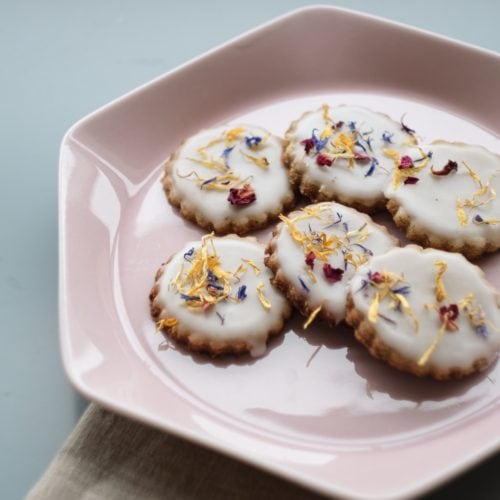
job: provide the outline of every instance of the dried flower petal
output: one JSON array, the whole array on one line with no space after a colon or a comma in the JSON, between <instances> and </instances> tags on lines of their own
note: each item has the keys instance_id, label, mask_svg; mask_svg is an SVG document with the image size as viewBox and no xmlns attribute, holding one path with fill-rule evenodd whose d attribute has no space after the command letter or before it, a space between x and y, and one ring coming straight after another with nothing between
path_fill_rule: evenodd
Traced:
<instances>
[{"instance_id":1,"label":"dried flower petal","mask_svg":"<svg viewBox=\"0 0 500 500\"><path fill-rule=\"evenodd\" d=\"M438 260L433 263L433 267L437 268L437 271L435 279L435 293L437 302L441 302L447 298L447 293L443 281L443 277L448 267L447 263L444 261Z\"/></svg>"},{"instance_id":2,"label":"dried flower petal","mask_svg":"<svg viewBox=\"0 0 500 500\"><path fill-rule=\"evenodd\" d=\"M316 163L320 166L331 166L333 162L329 157L323 154L319 154L316 159Z\"/></svg>"},{"instance_id":3,"label":"dried flower petal","mask_svg":"<svg viewBox=\"0 0 500 500\"><path fill-rule=\"evenodd\" d=\"M242 188L230 188L228 197L227 199L232 205L245 206L250 204L256 200L256 195L254 190L249 184L245 184Z\"/></svg>"},{"instance_id":4,"label":"dried flower petal","mask_svg":"<svg viewBox=\"0 0 500 500\"><path fill-rule=\"evenodd\" d=\"M229 147L225 148L221 155L222 159L223 157L224 165L227 167L225 168L230 168L229 163L229 155L232 151L234 148L234 146Z\"/></svg>"},{"instance_id":5,"label":"dried flower petal","mask_svg":"<svg viewBox=\"0 0 500 500\"><path fill-rule=\"evenodd\" d=\"M259 266L253 261L249 259L241 259L252 268L256 276L260 275L260 273L261 271Z\"/></svg>"},{"instance_id":6,"label":"dried flower petal","mask_svg":"<svg viewBox=\"0 0 500 500\"><path fill-rule=\"evenodd\" d=\"M407 155L403 155L400 160L399 166L398 167L399 169L403 169L412 168L414 165L414 163L411 157Z\"/></svg>"},{"instance_id":7,"label":"dried flower petal","mask_svg":"<svg viewBox=\"0 0 500 500\"><path fill-rule=\"evenodd\" d=\"M247 296L246 291L246 285L243 285L239 287L237 293L237 297L239 301L243 301Z\"/></svg>"},{"instance_id":8,"label":"dried flower petal","mask_svg":"<svg viewBox=\"0 0 500 500\"><path fill-rule=\"evenodd\" d=\"M309 153L314 146L314 141L311 137L300 142L300 144L304 146L304 151L305 149L306 154L310 154Z\"/></svg>"},{"instance_id":9,"label":"dried flower petal","mask_svg":"<svg viewBox=\"0 0 500 500\"><path fill-rule=\"evenodd\" d=\"M325 263L323 266L323 272L326 279L331 283L335 283L341 281L343 277L344 272L345 271L339 268L333 268L329 263Z\"/></svg>"},{"instance_id":10,"label":"dried flower petal","mask_svg":"<svg viewBox=\"0 0 500 500\"><path fill-rule=\"evenodd\" d=\"M383 283L385 281L384 277L380 272L376 271L377 272L369 272L368 275L369 280L377 284Z\"/></svg>"},{"instance_id":11,"label":"dried flower petal","mask_svg":"<svg viewBox=\"0 0 500 500\"><path fill-rule=\"evenodd\" d=\"M186 301L201 301L200 297L198 296L192 296L184 293L180 293L181 298Z\"/></svg>"},{"instance_id":12,"label":"dried flower petal","mask_svg":"<svg viewBox=\"0 0 500 500\"><path fill-rule=\"evenodd\" d=\"M248 137L248 135L245 139L246 146L250 149L254 149L255 148L259 145L262 140L263 139L259 136L252 136Z\"/></svg>"},{"instance_id":13,"label":"dried flower petal","mask_svg":"<svg viewBox=\"0 0 500 500\"><path fill-rule=\"evenodd\" d=\"M367 155L362 153L356 152L354 152L354 159L360 161L369 161L370 159L371 158Z\"/></svg>"},{"instance_id":14,"label":"dried flower petal","mask_svg":"<svg viewBox=\"0 0 500 500\"><path fill-rule=\"evenodd\" d=\"M306 256L305 261L306 265L313 269L314 266L314 262L316 258L314 251L309 251L309 252Z\"/></svg>"},{"instance_id":15,"label":"dried flower petal","mask_svg":"<svg viewBox=\"0 0 500 500\"><path fill-rule=\"evenodd\" d=\"M448 306L441 306L438 311L441 320L446 330L450 331L454 331L458 330L458 327L454 321L458 318L459 312L458 306L455 304L451 304Z\"/></svg>"},{"instance_id":16,"label":"dried flower petal","mask_svg":"<svg viewBox=\"0 0 500 500\"><path fill-rule=\"evenodd\" d=\"M322 308L322 304L316 308L309 316L305 323L303 324L303 328L304 330L307 329L314 320Z\"/></svg>"},{"instance_id":17,"label":"dried flower petal","mask_svg":"<svg viewBox=\"0 0 500 500\"><path fill-rule=\"evenodd\" d=\"M265 286L263 282L259 282L256 288L257 293L259 300L264 308L267 310L271 310L271 304L267 297L265 296L264 292L264 288Z\"/></svg>"},{"instance_id":18,"label":"dried flower petal","mask_svg":"<svg viewBox=\"0 0 500 500\"><path fill-rule=\"evenodd\" d=\"M411 135L415 135L415 133L416 133L414 129L412 129L406 125L403 121L405 115L404 114L401 118L400 122L401 124L401 129L405 132Z\"/></svg>"},{"instance_id":19,"label":"dried flower petal","mask_svg":"<svg viewBox=\"0 0 500 500\"><path fill-rule=\"evenodd\" d=\"M448 175L453 172L457 172L458 166L457 162L450 160L448 160L447 164L440 170L434 170L431 166L431 171L433 175L440 176L444 176Z\"/></svg>"},{"instance_id":20,"label":"dried flower petal","mask_svg":"<svg viewBox=\"0 0 500 500\"><path fill-rule=\"evenodd\" d=\"M478 214L473 218L473 223L476 224L483 225L494 224L498 224L500 223L500 219L488 219L486 220Z\"/></svg>"},{"instance_id":21,"label":"dried flower petal","mask_svg":"<svg viewBox=\"0 0 500 500\"><path fill-rule=\"evenodd\" d=\"M367 172L366 171L365 177L368 177L372 175L375 170L375 169L378 164L378 160L374 157Z\"/></svg>"},{"instance_id":22,"label":"dried flower petal","mask_svg":"<svg viewBox=\"0 0 500 500\"><path fill-rule=\"evenodd\" d=\"M188 257L192 257L194 253L195 250L194 247L191 247L185 254L184 252L183 258L189 262L191 261Z\"/></svg>"},{"instance_id":23,"label":"dried flower petal","mask_svg":"<svg viewBox=\"0 0 500 500\"><path fill-rule=\"evenodd\" d=\"M160 319L156 324L156 331L158 332L166 328L170 328L174 326L178 323L177 319L174 317L168 317L166 318Z\"/></svg>"},{"instance_id":24,"label":"dried flower petal","mask_svg":"<svg viewBox=\"0 0 500 500\"><path fill-rule=\"evenodd\" d=\"M485 338L489 336L489 331L486 324L480 324L482 325L478 325L475 329L476 333L477 333Z\"/></svg>"},{"instance_id":25,"label":"dried flower petal","mask_svg":"<svg viewBox=\"0 0 500 500\"><path fill-rule=\"evenodd\" d=\"M412 185L416 184L419 180L419 178L411 176L409 177L407 177L403 182L403 184L408 185Z\"/></svg>"},{"instance_id":26,"label":"dried flower petal","mask_svg":"<svg viewBox=\"0 0 500 500\"><path fill-rule=\"evenodd\" d=\"M378 315L378 311L380 302L380 296L378 292L376 292L374 297L370 305L370 307L368 313L368 320L372 323L376 323Z\"/></svg>"},{"instance_id":27,"label":"dried flower petal","mask_svg":"<svg viewBox=\"0 0 500 500\"><path fill-rule=\"evenodd\" d=\"M384 131L382 135L382 140L387 143L392 144L392 138L394 135L394 133L392 133L392 134L387 131Z\"/></svg>"},{"instance_id":28,"label":"dried flower petal","mask_svg":"<svg viewBox=\"0 0 500 500\"><path fill-rule=\"evenodd\" d=\"M302 288L307 292L310 292L310 290L309 288L300 276L298 276L298 279L300 283Z\"/></svg>"}]
</instances>

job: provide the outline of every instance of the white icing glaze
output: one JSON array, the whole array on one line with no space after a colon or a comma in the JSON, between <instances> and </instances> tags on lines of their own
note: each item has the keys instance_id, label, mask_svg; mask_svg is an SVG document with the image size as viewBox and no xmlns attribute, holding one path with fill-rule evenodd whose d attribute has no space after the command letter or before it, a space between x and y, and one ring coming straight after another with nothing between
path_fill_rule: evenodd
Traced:
<instances>
[{"instance_id":1,"label":"white icing glaze","mask_svg":"<svg viewBox=\"0 0 500 500\"><path fill-rule=\"evenodd\" d=\"M351 264L345 265L344 256L339 249L328 257L328 262L332 268L339 268L345 270L341 281L334 283L327 281L323 272L323 263L319 259L315 260L312 272L316 278L316 282L307 274L308 267L305 262L305 251L302 245L291 236L289 228L283 223L277 236L275 253L281 270L287 279L297 290L301 290L308 306L313 310L323 303L323 310L329 312L339 322L345 318L345 307L349 280L354 273L355 267ZM304 207L312 209L316 208L321 209L321 219L310 217L297 221L295 226L302 232L318 231L324 233L328 236L335 235L342 239L345 245L349 245L346 235L346 222L348 231L356 230L367 223L365 230L370 234L361 244L375 254L385 252L397 242L388 233L379 226L373 223L368 216L348 207L334 202L325 202ZM352 251L361 257L364 253L364 249L354 244L359 240L354 235L350 241ZM310 291L307 292L300 283L299 276ZM339 213L342 217L341 222L332 225L338 218ZM290 218L301 213L297 211L290 214Z\"/></svg>"},{"instance_id":2,"label":"white icing glaze","mask_svg":"<svg viewBox=\"0 0 500 500\"><path fill-rule=\"evenodd\" d=\"M478 185L468 172L463 162L476 172L484 183L491 179L491 185L498 193L500 189L500 157L479 146L443 142L439 141L428 146L422 146L423 151L432 151L432 158L421 172L413 175L419 179L416 184L394 186L391 180L385 191L386 197L397 201L405 210L415 224L427 232L462 243L466 241L482 243L486 240L500 246L500 224L474 224L473 217L478 214L484 219L500 219L500 200L498 196L491 202L479 207L465 210L469 220L465 226L461 225L457 214L456 205L457 196L463 200L470 198L478 189ZM441 170L450 159L458 164L458 170L445 176L434 175L431 171L431 167L435 170ZM420 151L414 149L410 154L411 158L421 157Z\"/></svg>"},{"instance_id":3,"label":"white icing glaze","mask_svg":"<svg viewBox=\"0 0 500 500\"><path fill-rule=\"evenodd\" d=\"M354 305L358 310L367 315L377 289L369 285L363 287L363 280L366 280L368 271L377 272L387 271L404 276L405 282L410 285L410 291L405 297L419 323L418 333L409 315L390 308L390 298L380 301L379 313L395 323L383 319L379 316L375 324L378 336L384 343L407 359L418 362L435 339L442 323L436 310L425 307L425 304L435 304L439 306L459 303L469 293L473 293L477 304L481 306L488 321L489 336L484 337L473 329L465 312L461 310L455 322L458 327L458 331L446 331L426 364L442 369L460 368L465 370L476 360L483 358L491 361L500 347L500 316L496 295L484 279L479 268L466 260L462 255L431 249L420 251L417 247L410 246L394 249L383 255L374 257L370 262L359 268L351 281L351 291ZM440 260L445 262L449 265L442 278L448 298L438 303L435 295L436 272L435 262Z\"/></svg>"},{"instance_id":4,"label":"white icing glaze","mask_svg":"<svg viewBox=\"0 0 500 500\"><path fill-rule=\"evenodd\" d=\"M220 259L220 265L223 270L235 272L242 263L246 268L246 272L239 274L240 281L231 278L231 296L236 296L240 286L246 285L246 298L238 302L228 299L222 300L204 311L189 309L171 282L176 277L181 265L184 264L184 273L189 269L190 264L183 256L192 248L199 249L202 242L189 243L175 255L166 266L159 283L160 289L157 298L162 306L167 308L169 317L174 317L182 327L189 330L192 339L218 340L228 342L245 341L250 347L251 356L261 356L265 351L269 330L279 325L289 306L285 299L270 283L272 273L264 266L264 248L259 243L234 237L212 239ZM258 297L256 288L259 283L263 283L263 293L272 305L270 309L264 308ZM242 259L252 260L261 270L258 276L251 266L245 263ZM223 317L223 322L217 312Z\"/></svg>"},{"instance_id":5,"label":"white icing glaze","mask_svg":"<svg viewBox=\"0 0 500 500\"><path fill-rule=\"evenodd\" d=\"M225 221L244 221L260 214L280 211L284 198L291 192L286 168L282 161L282 140L259 127L248 125L235 125L231 127L225 126L201 131L187 140L181 147L173 165L172 180L174 186L190 206L199 211L216 226ZM221 161L221 156L225 148L235 146L226 159L232 172L240 177L241 181L247 180L256 193L256 200L245 206L234 206L228 200L229 188L221 190L212 190L200 187L196 182L196 177L181 178L195 171L201 178L208 179L224 174L188 159L190 158L201 159L198 149L204 147L212 141L223 137L226 132L240 127L245 130L232 142L221 141L205 149L208 157ZM259 136L263 139L255 150L246 146L245 137ZM266 158L269 164L267 168L259 167L244 155L250 155L257 158ZM241 188L244 182L240 182L237 187Z\"/></svg>"},{"instance_id":6,"label":"white icing glaze","mask_svg":"<svg viewBox=\"0 0 500 500\"><path fill-rule=\"evenodd\" d=\"M334 196L346 192L354 201L358 201L366 205L373 204L377 201L384 201L383 192L388 178L394 167L394 163L382 153L385 147L391 147L399 151L406 150L408 143L412 141L412 136L402 130L400 123L394 121L386 115L358 106L346 106L329 107L329 115L334 123L341 121L345 124L335 131L328 145L319 152L329 154L332 150L332 141L341 133L350 134L349 122L355 122L357 130L362 134L367 133L364 137L371 140L371 151L364 140L359 142L365 147L367 156L377 159L378 165L370 176L366 176L370 167L370 161L356 161L353 168L349 167L348 160L340 158L336 159L332 166L320 166L316 163L317 155L314 149L307 155L301 141L310 138L315 128L319 134L332 122L325 121L322 109L308 113L298 120L294 134L286 137L294 141L294 156L297 161L304 161L306 168L305 175L309 181L322 186L321 191L327 196ZM392 143L385 142L381 136L385 133L392 134L391 139ZM365 153L361 147L355 146L354 152Z\"/></svg>"}]
</instances>

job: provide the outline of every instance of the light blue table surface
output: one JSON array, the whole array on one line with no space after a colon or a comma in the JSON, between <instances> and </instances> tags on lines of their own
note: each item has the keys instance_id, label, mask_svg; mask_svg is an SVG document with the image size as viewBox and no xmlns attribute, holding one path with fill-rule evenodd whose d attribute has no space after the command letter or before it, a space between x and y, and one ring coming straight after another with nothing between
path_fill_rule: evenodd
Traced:
<instances>
[{"instance_id":1,"label":"light blue table surface","mask_svg":"<svg viewBox=\"0 0 500 500\"><path fill-rule=\"evenodd\" d=\"M0 352L0 499L22 498L44 470L73 427L87 404L68 384L60 362L57 327L57 176L59 143L66 129L79 118L112 99L220 43L252 27L294 8L314 2L286 1L144 1L0 1L0 150L2 181L0 201L1 240L0 251L0 310L2 345ZM368 12L440 33L500 52L500 1L356 1L336 1L338 5ZM438 498L451 498L464 491L477 490L473 498L500 498L498 456L439 493Z\"/></svg>"}]
</instances>

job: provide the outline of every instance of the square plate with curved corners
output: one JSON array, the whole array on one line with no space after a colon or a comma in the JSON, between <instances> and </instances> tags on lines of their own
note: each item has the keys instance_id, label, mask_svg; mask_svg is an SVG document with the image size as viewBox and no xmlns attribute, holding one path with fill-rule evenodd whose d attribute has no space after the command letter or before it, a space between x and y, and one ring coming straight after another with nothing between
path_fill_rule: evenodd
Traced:
<instances>
[{"instance_id":1,"label":"square plate with curved corners","mask_svg":"<svg viewBox=\"0 0 500 500\"><path fill-rule=\"evenodd\" d=\"M264 358L212 361L171 346L156 331L149 314L148 294L158 265L187 240L198 239L202 231L180 218L167 204L159 182L164 161L182 140L202 127L238 120L259 124L282 135L292 119L324 102L362 104L398 118L406 112L406 119L427 141L440 138L481 144L500 153L500 114L497 91L500 87L500 57L493 53L381 19L330 7L314 7L296 11L250 32L186 64L98 110L72 127L63 140L60 159L60 332L64 364L70 380L81 393L111 409L248 462L324 493L354 498L379 499L415 495L436 486L499 448L500 393L498 363L482 374L460 382L436 383L401 374L372 359L344 327L330 330L317 324L304 334L297 318L291 321L285 334L273 341ZM481 261L490 281L500 286L499 254ZM328 57L313 47L328 47ZM264 242L269 233L263 232L258 235Z\"/></svg>"}]
</instances>

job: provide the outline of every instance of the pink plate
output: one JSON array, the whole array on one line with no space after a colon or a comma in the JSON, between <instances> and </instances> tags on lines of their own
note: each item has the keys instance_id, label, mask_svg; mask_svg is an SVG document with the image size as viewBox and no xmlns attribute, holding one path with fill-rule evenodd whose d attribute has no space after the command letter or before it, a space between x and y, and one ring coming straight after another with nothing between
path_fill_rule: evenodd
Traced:
<instances>
[{"instance_id":1,"label":"pink plate","mask_svg":"<svg viewBox=\"0 0 500 500\"><path fill-rule=\"evenodd\" d=\"M478 143L500 154L498 92L500 85L500 57L495 54L402 25L332 7L315 7L298 10L236 39L138 89L86 117L70 129L62 142L60 162L60 319L62 352L66 370L74 386L88 398L116 411L246 461L321 492L351 498L386 499L419 494L453 476L498 449L500 412L499 366L461 382L439 383L406 376L371 358L344 327L333 330L317 325L304 333L297 318L289 323L287 332L273 342L264 358L211 361L170 345L156 330L149 314L148 293L159 264L188 240L200 238L201 230L180 218L167 204L159 182L164 161L181 140L201 128L228 121L254 122L282 135L292 119L324 102L361 104L397 117L406 113L406 121L428 141L439 138ZM481 262L492 282L499 286L498 253ZM268 232L258 235L265 242Z\"/></svg>"}]
</instances>

